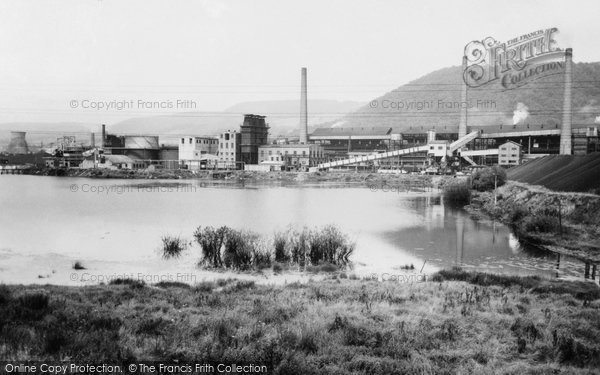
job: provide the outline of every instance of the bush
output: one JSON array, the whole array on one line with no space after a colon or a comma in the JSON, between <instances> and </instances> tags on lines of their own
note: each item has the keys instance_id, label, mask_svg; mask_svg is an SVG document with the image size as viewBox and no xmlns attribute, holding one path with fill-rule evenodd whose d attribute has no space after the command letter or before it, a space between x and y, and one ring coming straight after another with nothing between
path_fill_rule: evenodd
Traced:
<instances>
[{"instance_id":1,"label":"bush","mask_svg":"<svg viewBox=\"0 0 600 375\"><path fill-rule=\"evenodd\" d=\"M249 269L252 264L252 253L251 242L253 241L252 234L234 230L228 230L224 243L223 261L224 267L242 270Z\"/></svg>"},{"instance_id":2,"label":"bush","mask_svg":"<svg viewBox=\"0 0 600 375\"><path fill-rule=\"evenodd\" d=\"M559 227L559 221L557 217L546 215L537 215L528 217L525 221L524 227L526 231L531 232L539 232L543 233L554 232L558 231Z\"/></svg>"},{"instance_id":3,"label":"bush","mask_svg":"<svg viewBox=\"0 0 600 375\"><path fill-rule=\"evenodd\" d=\"M513 207L513 208L509 214L509 219L512 224L516 224L525 218L529 215L529 211L521 206L516 206L518 207Z\"/></svg>"},{"instance_id":4,"label":"bush","mask_svg":"<svg viewBox=\"0 0 600 375\"><path fill-rule=\"evenodd\" d=\"M225 226L216 229L209 227L205 227L203 230L200 226L193 235L201 248L202 254L201 264L208 265L214 267L221 267L223 263L221 256L221 250L228 233L232 230Z\"/></svg>"},{"instance_id":5,"label":"bush","mask_svg":"<svg viewBox=\"0 0 600 375\"><path fill-rule=\"evenodd\" d=\"M76 261L73 265L72 268L75 270L84 270L86 269L80 261Z\"/></svg>"},{"instance_id":6,"label":"bush","mask_svg":"<svg viewBox=\"0 0 600 375\"><path fill-rule=\"evenodd\" d=\"M475 172L472 177L472 185L473 189L480 191L488 191L494 189L495 185L499 187L505 184L507 178L506 171L502 167L496 166L481 169Z\"/></svg>"},{"instance_id":7,"label":"bush","mask_svg":"<svg viewBox=\"0 0 600 375\"><path fill-rule=\"evenodd\" d=\"M467 184L463 183L452 183L444 186L444 198L449 202L464 205L470 203L471 195L471 189Z\"/></svg>"},{"instance_id":8,"label":"bush","mask_svg":"<svg viewBox=\"0 0 600 375\"><path fill-rule=\"evenodd\" d=\"M176 258L180 257L182 252L187 248L187 244L181 237L177 236L166 235L161 238L162 242L162 246L163 258L166 259L172 258Z\"/></svg>"}]
</instances>

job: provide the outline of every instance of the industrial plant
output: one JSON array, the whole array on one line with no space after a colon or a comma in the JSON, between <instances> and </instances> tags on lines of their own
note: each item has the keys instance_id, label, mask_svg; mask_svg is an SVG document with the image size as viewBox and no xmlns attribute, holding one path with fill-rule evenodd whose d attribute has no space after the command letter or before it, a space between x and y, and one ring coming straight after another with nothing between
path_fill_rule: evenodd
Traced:
<instances>
[{"instance_id":1,"label":"industrial plant","mask_svg":"<svg viewBox=\"0 0 600 375\"><path fill-rule=\"evenodd\" d=\"M486 165L515 166L546 155L582 155L600 151L600 141L597 125L576 126L572 125L572 49L564 50L564 86L561 124L524 124L517 121L512 125L480 126L470 118L467 106L462 106L458 123L449 122L442 127L418 125L401 128L390 126L370 126L368 118L361 127L318 127L308 133L308 99L307 68L301 68L300 87L299 129L297 138L276 138L271 133L265 115L245 114L238 129L229 129L217 135L190 134L180 137L177 145L161 143L158 135L120 135L107 133L106 126L102 125L100 143L96 144L96 134L91 133L88 145L78 142L74 136L65 135L45 150L48 154L25 157L32 154L28 147L25 132L13 131L2 164L13 164L18 159L21 164L38 164L43 161L44 166L50 168L94 168L139 170L178 169L193 171L210 170L292 171L356 170L365 169L391 173L451 173ZM461 89L461 102L467 103L469 96L469 86L463 81ZM463 56L463 69L467 70L467 59Z\"/></svg>"}]
</instances>

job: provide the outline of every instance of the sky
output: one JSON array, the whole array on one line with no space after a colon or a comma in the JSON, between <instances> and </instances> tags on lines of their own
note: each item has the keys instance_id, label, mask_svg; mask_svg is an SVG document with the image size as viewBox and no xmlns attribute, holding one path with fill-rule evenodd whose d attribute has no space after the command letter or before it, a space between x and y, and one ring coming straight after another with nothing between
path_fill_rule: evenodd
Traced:
<instances>
[{"instance_id":1,"label":"sky","mask_svg":"<svg viewBox=\"0 0 600 375\"><path fill-rule=\"evenodd\" d=\"M473 1L251 0L214 1L210 0L39 0L3 0L0 4L0 122L69 121L110 124L129 117L181 111L221 111L237 103L249 101L299 99L300 67L308 67L309 98L366 102L434 70L460 64L464 47L468 42L492 36L501 42L539 29L559 27L559 46L574 48L574 62L600 62L600 21L600 1L513 1Z\"/></svg>"}]
</instances>

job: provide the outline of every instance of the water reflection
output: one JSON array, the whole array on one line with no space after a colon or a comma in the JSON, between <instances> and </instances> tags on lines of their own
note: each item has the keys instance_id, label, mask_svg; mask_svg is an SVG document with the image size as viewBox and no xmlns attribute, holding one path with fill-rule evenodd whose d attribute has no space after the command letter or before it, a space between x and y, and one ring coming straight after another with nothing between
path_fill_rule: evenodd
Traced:
<instances>
[{"instance_id":1,"label":"water reflection","mask_svg":"<svg viewBox=\"0 0 600 375\"><path fill-rule=\"evenodd\" d=\"M416 197L410 201L410 207L423 217L422 225L399 228L383 233L386 239L407 251L417 253L422 258L444 267L451 265L472 268L480 270L514 274L523 274L524 269L530 273L551 276L557 276L557 271L554 266L555 255L538 248L521 244L510 228L498 222L491 220L474 219L465 211L448 204L439 196ZM563 256L565 266L558 276L582 276L583 264L575 259Z\"/></svg>"}]
</instances>

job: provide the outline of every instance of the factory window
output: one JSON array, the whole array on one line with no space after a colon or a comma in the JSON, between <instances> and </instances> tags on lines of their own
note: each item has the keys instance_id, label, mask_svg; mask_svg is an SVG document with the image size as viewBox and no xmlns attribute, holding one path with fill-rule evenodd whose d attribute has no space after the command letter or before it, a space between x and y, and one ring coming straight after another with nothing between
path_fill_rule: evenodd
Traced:
<instances>
[{"instance_id":1,"label":"factory window","mask_svg":"<svg viewBox=\"0 0 600 375\"><path fill-rule=\"evenodd\" d=\"M182 145L183 144L185 143L185 139L183 137L181 140Z\"/></svg>"},{"instance_id":2,"label":"factory window","mask_svg":"<svg viewBox=\"0 0 600 375\"><path fill-rule=\"evenodd\" d=\"M225 136L225 140L229 140L230 135L228 134L230 133L226 133Z\"/></svg>"},{"instance_id":3,"label":"factory window","mask_svg":"<svg viewBox=\"0 0 600 375\"><path fill-rule=\"evenodd\" d=\"M443 146L438 146L438 150L442 150L443 148Z\"/></svg>"},{"instance_id":4,"label":"factory window","mask_svg":"<svg viewBox=\"0 0 600 375\"><path fill-rule=\"evenodd\" d=\"M189 144L192 144L192 138L189 138Z\"/></svg>"},{"instance_id":5,"label":"factory window","mask_svg":"<svg viewBox=\"0 0 600 375\"><path fill-rule=\"evenodd\" d=\"M295 149L293 153L295 156L297 153L297 151Z\"/></svg>"},{"instance_id":6,"label":"factory window","mask_svg":"<svg viewBox=\"0 0 600 375\"><path fill-rule=\"evenodd\" d=\"M226 148L229 148L229 143L226 143Z\"/></svg>"},{"instance_id":7,"label":"factory window","mask_svg":"<svg viewBox=\"0 0 600 375\"><path fill-rule=\"evenodd\" d=\"M221 150L223 148L223 144L221 142L220 146Z\"/></svg>"},{"instance_id":8,"label":"factory window","mask_svg":"<svg viewBox=\"0 0 600 375\"><path fill-rule=\"evenodd\" d=\"M508 148L505 147L501 147L500 149L504 151Z\"/></svg>"},{"instance_id":9,"label":"factory window","mask_svg":"<svg viewBox=\"0 0 600 375\"><path fill-rule=\"evenodd\" d=\"M518 149L516 147L512 147L512 148L510 149L514 151Z\"/></svg>"},{"instance_id":10,"label":"factory window","mask_svg":"<svg viewBox=\"0 0 600 375\"><path fill-rule=\"evenodd\" d=\"M302 152L303 157L304 156L306 155L306 151L304 149Z\"/></svg>"},{"instance_id":11,"label":"factory window","mask_svg":"<svg viewBox=\"0 0 600 375\"><path fill-rule=\"evenodd\" d=\"M515 154L510 155L513 157L517 157L517 155Z\"/></svg>"},{"instance_id":12,"label":"factory window","mask_svg":"<svg viewBox=\"0 0 600 375\"><path fill-rule=\"evenodd\" d=\"M268 151L269 155L272 155L272 150L270 150ZM272 158L271 159L272 161Z\"/></svg>"},{"instance_id":13,"label":"factory window","mask_svg":"<svg viewBox=\"0 0 600 375\"><path fill-rule=\"evenodd\" d=\"M434 150L434 146L430 146L430 150Z\"/></svg>"}]
</instances>

